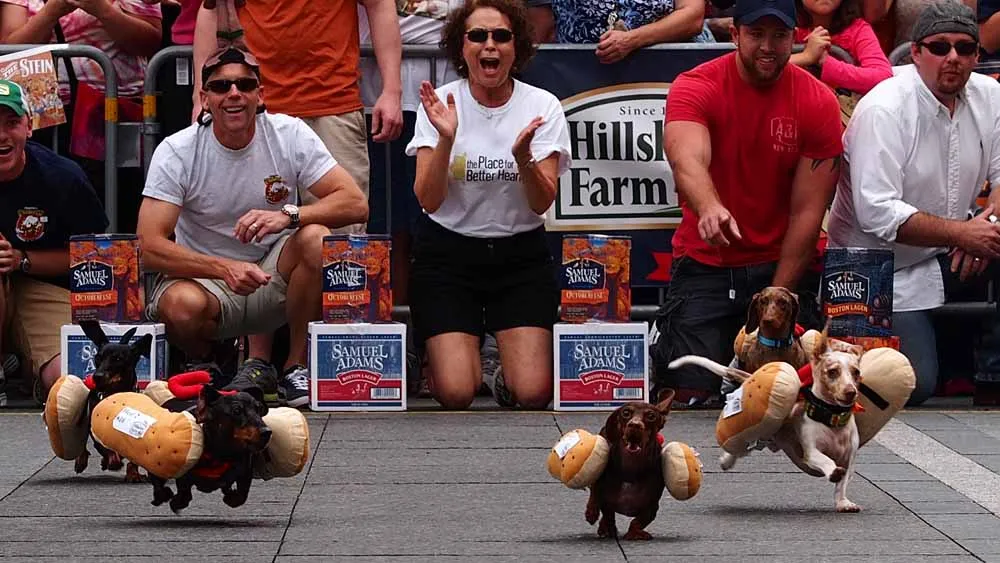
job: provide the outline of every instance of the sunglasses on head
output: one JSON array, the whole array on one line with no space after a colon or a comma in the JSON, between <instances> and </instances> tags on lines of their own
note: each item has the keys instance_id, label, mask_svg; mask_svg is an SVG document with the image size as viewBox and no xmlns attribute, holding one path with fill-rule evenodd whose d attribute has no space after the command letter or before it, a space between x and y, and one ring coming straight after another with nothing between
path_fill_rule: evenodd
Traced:
<instances>
[{"instance_id":1,"label":"sunglasses on head","mask_svg":"<svg viewBox=\"0 0 1000 563\"><path fill-rule=\"evenodd\" d=\"M970 56L975 54L978 49L978 44L974 41L960 41L953 44L943 40L919 43L920 46L926 49L932 54L936 56L941 57L948 55L953 47L958 56Z\"/></svg>"},{"instance_id":2,"label":"sunglasses on head","mask_svg":"<svg viewBox=\"0 0 1000 563\"><path fill-rule=\"evenodd\" d=\"M466 31L466 35L471 42L478 43L485 43L491 34L495 43L505 43L510 42L513 38L513 32L508 29L501 28L490 30L478 28Z\"/></svg>"},{"instance_id":3,"label":"sunglasses on head","mask_svg":"<svg viewBox=\"0 0 1000 563\"><path fill-rule=\"evenodd\" d=\"M211 80L205 84L206 90L218 94L225 94L229 92L234 84L240 92L248 93L258 89L259 83L256 78L247 77L233 80L223 79Z\"/></svg>"}]
</instances>

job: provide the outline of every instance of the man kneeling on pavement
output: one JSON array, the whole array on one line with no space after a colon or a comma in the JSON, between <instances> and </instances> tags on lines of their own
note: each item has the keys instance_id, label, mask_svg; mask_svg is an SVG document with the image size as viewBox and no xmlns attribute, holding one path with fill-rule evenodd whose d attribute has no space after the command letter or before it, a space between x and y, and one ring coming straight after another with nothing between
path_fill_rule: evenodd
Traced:
<instances>
[{"instance_id":1,"label":"man kneeling on pavement","mask_svg":"<svg viewBox=\"0 0 1000 563\"><path fill-rule=\"evenodd\" d=\"M42 145L28 141L32 132L31 118L22 88L15 82L0 79L0 285L0 334L5 360L0 368L0 407L7 402L6 380L17 364L11 351L31 361L31 372L41 379L40 392L48 389L61 374L60 357L60 326L70 323L69 264L68 240L72 235L102 233L107 229L108 221L98 198L81 168L74 162L58 155Z\"/></svg>"},{"instance_id":2,"label":"man kneeling on pavement","mask_svg":"<svg viewBox=\"0 0 1000 563\"><path fill-rule=\"evenodd\" d=\"M321 318L322 239L335 227L366 222L369 210L363 193L343 167L339 167L319 138L301 119L265 112L259 66L250 52L234 47L222 48L206 61L202 71L202 113L196 123L164 140L153 153L136 227L143 247L145 268L159 274L149 305L150 318L165 323L169 340L192 358L208 358L215 341L248 334L269 333L287 323L290 335L289 354L281 378L275 378L260 359L247 360L232 382L259 385L270 402L283 395L283 403L297 408L309 402L309 378L305 367L308 323ZM296 205L301 188L318 197L317 202L301 207Z\"/></svg>"}]
</instances>

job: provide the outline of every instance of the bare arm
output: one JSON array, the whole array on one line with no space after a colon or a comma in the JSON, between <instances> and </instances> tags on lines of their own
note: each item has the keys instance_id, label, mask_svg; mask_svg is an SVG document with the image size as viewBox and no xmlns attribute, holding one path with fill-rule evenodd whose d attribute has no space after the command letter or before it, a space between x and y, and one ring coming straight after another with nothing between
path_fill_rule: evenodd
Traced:
<instances>
[{"instance_id":1,"label":"bare arm","mask_svg":"<svg viewBox=\"0 0 1000 563\"><path fill-rule=\"evenodd\" d=\"M772 284L794 290L813 258L824 214L833 197L839 176L841 156L823 159L800 158L793 180L788 227L782 243L777 269Z\"/></svg>"},{"instance_id":2,"label":"bare arm","mask_svg":"<svg viewBox=\"0 0 1000 563\"><path fill-rule=\"evenodd\" d=\"M205 62L217 47L216 34L218 20L216 12L202 6L198 11L193 41L193 67L194 71L193 110L193 118L197 116L201 109L200 91L202 87L201 70Z\"/></svg>"},{"instance_id":3,"label":"bare arm","mask_svg":"<svg viewBox=\"0 0 1000 563\"><path fill-rule=\"evenodd\" d=\"M659 20L639 27L629 32L635 37L636 48L640 48L661 43L680 42L687 42L694 36L701 32L703 26L705 13L705 2L701 0L677 0L674 11Z\"/></svg>"},{"instance_id":4,"label":"bare arm","mask_svg":"<svg viewBox=\"0 0 1000 563\"><path fill-rule=\"evenodd\" d=\"M205 255L186 248L170 240L181 210L179 206L161 200L145 197L140 206L137 228L137 232L143 251L143 262L146 269L173 277L190 278L225 279L225 259Z\"/></svg>"},{"instance_id":5,"label":"bare arm","mask_svg":"<svg viewBox=\"0 0 1000 563\"><path fill-rule=\"evenodd\" d=\"M993 54L1000 50L1000 12L997 12L984 21L979 24L981 46L989 53Z\"/></svg>"},{"instance_id":6,"label":"bare arm","mask_svg":"<svg viewBox=\"0 0 1000 563\"><path fill-rule=\"evenodd\" d=\"M16 250L14 263L15 268L19 267L21 260L26 253L31 264L30 273L34 275L47 276L59 276L66 275L69 271L69 249L55 249L53 250L34 250L30 251Z\"/></svg>"},{"instance_id":7,"label":"bare arm","mask_svg":"<svg viewBox=\"0 0 1000 563\"><path fill-rule=\"evenodd\" d=\"M537 214L545 213L552 204L556 196L556 189L558 172L559 154L555 153L542 160L528 166L518 163L519 174L525 189L530 208Z\"/></svg>"},{"instance_id":8,"label":"bare arm","mask_svg":"<svg viewBox=\"0 0 1000 563\"><path fill-rule=\"evenodd\" d=\"M401 95L401 81L400 74L401 48L402 44L397 13L394 0L360 0L366 11L370 26L372 43L383 84L383 93L391 93L397 96Z\"/></svg>"},{"instance_id":9,"label":"bare arm","mask_svg":"<svg viewBox=\"0 0 1000 563\"><path fill-rule=\"evenodd\" d=\"M161 44L162 37L161 22L158 18L134 15L123 11L119 6L107 1L92 12L113 41L126 53L134 56L149 57L156 53Z\"/></svg>"},{"instance_id":10,"label":"bare arm","mask_svg":"<svg viewBox=\"0 0 1000 563\"><path fill-rule=\"evenodd\" d=\"M433 149L426 147L420 148L417 153L416 172L414 187L415 194L422 208L429 213L435 212L443 202L447 195L448 175L450 156L453 143L453 139L441 136Z\"/></svg>"},{"instance_id":11,"label":"bare arm","mask_svg":"<svg viewBox=\"0 0 1000 563\"><path fill-rule=\"evenodd\" d=\"M319 224L332 228L367 222L369 213L368 203L363 193L343 166L335 166L308 189L319 199L315 202L299 208L301 225Z\"/></svg>"},{"instance_id":12,"label":"bare arm","mask_svg":"<svg viewBox=\"0 0 1000 563\"><path fill-rule=\"evenodd\" d=\"M708 129L703 124L692 122L676 121L665 124L664 142L667 159L672 169L676 188L679 194L698 216L711 207L721 205L721 201L715 188L709 170L711 159L711 142Z\"/></svg>"},{"instance_id":13,"label":"bare arm","mask_svg":"<svg viewBox=\"0 0 1000 563\"><path fill-rule=\"evenodd\" d=\"M35 16L29 18L28 11L25 7L4 3L0 5L0 41L6 44L42 44L49 43L53 36L53 30L60 17L73 11L73 9L60 0L47 2Z\"/></svg>"},{"instance_id":14,"label":"bare arm","mask_svg":"<svg viewBox=\"0 0 1000 563\"><path fill-rule=\"evenodd\" d=\"M946 247L959 246L962 232L965 221L942 218L922 211L918 211L901 224L896 234L896 242L921 247Z\"/></svg>"},{"instance_id":15,"label":"bare arm","mask_svg":"<svg viewBox=\"0 0 1000 563\"><path fill-rule=\"evenodd\" d=\"M533 6L528 8L529 20L532 26L533 42L537 44L555 42L555 19L551 7L547 6Z\"/></svg>"}]
</instances>

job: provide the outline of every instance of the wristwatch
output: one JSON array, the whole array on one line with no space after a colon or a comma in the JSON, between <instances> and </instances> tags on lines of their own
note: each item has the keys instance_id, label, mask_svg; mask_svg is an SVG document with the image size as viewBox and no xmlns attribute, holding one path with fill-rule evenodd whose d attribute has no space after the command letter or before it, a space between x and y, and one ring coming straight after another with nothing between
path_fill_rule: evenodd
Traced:
<instances>
[{"instance_id":1,"label":"wristwatch","mask_svg":"<svg viewBox=\"0 0 1000 563\"><path fill-rule=\"evenodd\" d=\"M19 264L19 270L24 273L29 272L31 267L31 262L26 252L21 251L22 257Z\"/></svg>"},{"instance_id":2,"label":"wristwatch","mask_svg":"<svg viewBox=\"0 0 1000 563\"><path fill-rule=\"evenodd\" d=\"M286 204L281 208L281 212L288 216L291 220L289 227L292 228L296 228L300 225L300 221L299 210L298 206L290 204Z\"/></svg>"}]
</instances>

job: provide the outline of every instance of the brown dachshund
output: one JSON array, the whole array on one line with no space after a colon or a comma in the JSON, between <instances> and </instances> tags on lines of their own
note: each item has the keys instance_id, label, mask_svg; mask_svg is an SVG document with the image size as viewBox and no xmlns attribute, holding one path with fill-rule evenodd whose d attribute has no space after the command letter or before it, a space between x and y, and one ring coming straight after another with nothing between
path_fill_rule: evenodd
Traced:
<instances>
[{"instance_id":1,"label":"brown dachshund","mask_svg":"<svg viewBox=\"0 0 1000 563\"><path fill-rule=\"evenodd\" d=\"M647 540L653 537L645 529L655 518L665 485L662 471L661 446L658 435L664 424L674 396L674 390L664 389L659 396L659 403L654 405L642 402L632 402L618 408L610 415L600 433L609 443L609 456L607 465L601 476L591 488L585 514L586 521L593 525L601 514L598 535L602 538L617 538L616 513L633 517L624 540Z\"/></svg>"},{"instance_id":2,"label":"brown dachshund","mask_svg":"<svg viewBox=\"0 0 1000 563\"><path fill-rule=\"evenodd\" d=\"M767 287L753 296L748 312L744 331L747 336L744 340L741 353L737 354L740 369L752 373L768 362L781 361L791 364L797 370L808 363L809 359L794 332L799 309L798 295L783 287Z\"/></svg>"}]
</instances>

